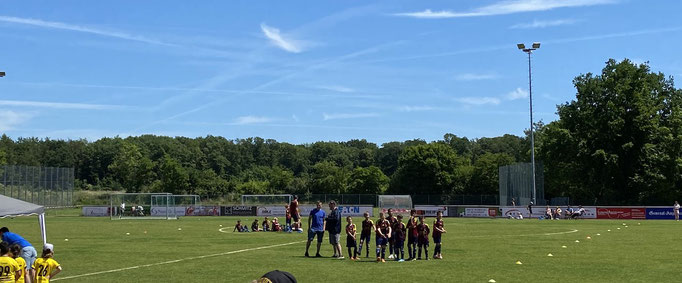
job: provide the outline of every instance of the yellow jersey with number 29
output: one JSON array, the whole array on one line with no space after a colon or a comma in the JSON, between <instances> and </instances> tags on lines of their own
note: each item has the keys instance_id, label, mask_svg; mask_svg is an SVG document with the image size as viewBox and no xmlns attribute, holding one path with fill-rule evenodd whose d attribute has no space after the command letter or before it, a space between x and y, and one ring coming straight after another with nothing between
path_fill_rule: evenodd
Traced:
<instances>
[{"instance_id":1,"label":"yellow jersey with number 29","mask_svg":"<svg viewBox=\"0 0 682 283\"><path fill-rule=\"evenodd\" d=\"M12 258L3 255L0 259L0 282L5 283L15 283L15 276L17 270L18 272L19 267L16 261Z\"/></svg>"}]
</instances>

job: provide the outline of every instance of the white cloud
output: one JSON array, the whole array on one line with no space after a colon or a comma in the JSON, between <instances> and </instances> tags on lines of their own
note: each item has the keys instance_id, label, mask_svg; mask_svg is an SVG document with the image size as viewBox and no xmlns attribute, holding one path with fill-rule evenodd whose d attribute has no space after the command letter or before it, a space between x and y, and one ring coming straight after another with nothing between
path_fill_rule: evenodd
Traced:
<instances>
[{"instance_id":1,"label":"white cloud","mask_svg":"<svg viewBox=\"0 0 682 283\"><path fill-rule=\"evenodd\" d=\"M355 90L351 88L346 87L337 85L330 85L326 86L317 86L317 88L327 90L331 90L331 91L347 93L355 92Z\"/></svg>"},{"instance_id":2,"label":"white cloud","mask_svg":"<svg viewBox=\"0 0 682 283\"><path fill-rule=\"evenodd\" d=\"M559 8L571 7L590 6L604 4L609 4L617 2L616 0L508 0L477 8L469 12L454 12L445 10L439 11L433 11L429 9L419 12L397 13L393 15L398 16L402 16L418 18L432 19L449 18L472 17L484 16L501 15L525 12L544 11Z\"/></svg>"},{"instance_id":3,"label":"white cloud","mask_svg":"<svg viewBox=\"0 0 682 283\"><path fill-rule=\"evenodd\" d=\"M27 113L22 113L9 110L0 110L0 132L11 130L29 120L33 117L33 114Z\"/></svg>"},{"instance_id":4,"label":"white cloud","mask_svg":"<svg viewBox=\"0 0 682 283\"><path fill-rule=\"evenodd\" d=\"M488 104L497 105L501 102L499 98L491 97L465 97L461 98L456 98L455 101L457 101L461 103L473 105L484 105Z\"/></svg>"},{"instance_id":5,"label":"white cloud","mask_svg":"<svg viewBox=\"0 0 682 283\"><path fill-rule=\"evenodd\" d=\"M498 76L494 74L482 74L470 73L466 73L464 74L460 74L456 76L455 77L456 80L463 81L487 80L498 78Z\"/></svg>"},{"instance_id":6,"label":"white cloud","mask_svg":"<svg viewBox=\"0 0 682 283\"><path fill-rule=\"evenodd\" d=\"M285 38L280 32L279 29L269 26L264 23L261 23L261 29L265 36L274 44L284 50L290 52L295 53L299 53L303 51L303 43L289 38Z\"/></svg>"},{"instance_id":7,"label":"white cloud","mask_svg":"<svg viewBox=\"0 0 682 283\"><path fill-rule=\"evenodd\" d=\"M96 110L104 110L125 109L130 107L118 105L88 104L80 103L66 103L52 102L30 101L1 100L0 101L0 105L41 108L66 109Z\"/></svg>"},{"instance_id":8,"label":"white cloud","mask_svg":"<svg viewBox=\"0 0 682 283\"><path fill-rule=\"evenodd\" d=\"M521 29L542 28L565 25L569 25L573 24L577 22L577 20L573 19L558 19L560 20L542 21L534 20L533 22L529 23L523 23L514 25L509 28L513 29Z\"/></svg>"},{"instance_id":9,"label":"white cloud","mask_svg":"<svg viewBox=\"0 0 682 283\"><path fill-rule=\"evenodd\" d=\"M254 116L242 116L237 118L236 118L232 124L235 125L243 125L254 124L265 123L273 121L273 119L268 117Z\"/></svg>"},{"instance_id":10,"label":"white cloud","mask_svg":"<svg viewBox=\"0 0 682 283\"><path fill-rule=\"evenodd\" d=\"M525 90L520 88L518 88L513 91L510 92L504 97L508 100L514 100L528 98L529 94L528 91Z\"/></svg>"},{"instance_id":11,"label":"white cloud","mask_svg":"<svg viewBox=\"0 0 682 283\"><path fill-rule=\"evenodd\" d=\"M363 118L372 117L377 117L380 115L376 113L339 113L331 114L323 113L323 120L328 121L326 120L345 119Z\"/></svg>"},{"instance_id":12,"label":"white cloud","mask_svg":"<svg viewBox=\"0 0 682 283\"><path fill-rule=\"evenodd\" d=\"M398 108L398 111L405 112L413 112L424 111L428 111L436 109L435 107L429 106L403 106Z\"/></svg>"},{"instance_id":13,"label":"white cloud","mask_svg":"<svg viewBox=\"0 0 682 283\"><path fill-rule=\"evenodd\" d=\"M74 31L87 33L116 38L141 42L152 44L171 46L176 46L176 45L145 37L116 31L108 31L95 28L58 22L46 21L38 19L13 17L9 16L0 16L0 21L5 22L35 26L56 29Z\"/></svg>"}]
</instances>

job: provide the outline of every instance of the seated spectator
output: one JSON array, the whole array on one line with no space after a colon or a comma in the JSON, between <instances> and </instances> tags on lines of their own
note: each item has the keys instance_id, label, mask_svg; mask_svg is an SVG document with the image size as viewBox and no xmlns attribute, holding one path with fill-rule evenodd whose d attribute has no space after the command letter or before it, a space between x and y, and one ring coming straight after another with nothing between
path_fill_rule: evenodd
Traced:
<instances>
[{"instance_id":1,"label":"seated spectator","mask_svg":"<svg viewBox=\"0 0 682 283\"><path fill-rule=\"evenodd\" d=\"M577 219L578 217L582 217L585 212L585 210L580 204L579 209L580 210L573 212L573 214L571 216L572 219Z\"/></svg>"},{"instance_id":2,"label":"seated spectator","mask_svg":"<svg viewBox=\"0 0 682 283\"><path fill-rule=\"evenodd\" d=\"M265 217L264 221L262 223L262 231L266 231L264 232L270 231L270 220L269 222L268 217Z\"/></svg>"},{"instance_id":3,"label":"seated spectator","mask_svg":"<svg viewBox=\"0 0 682 283\"><path fill-rule=\"evenodd\" d=\"M233 228L233 232L237 231L235 232L242 232L242 229L243 227L240 220L237 220L237 224L236 222L234 229Z\"/></svg>"},{"instance_id":4,"label":"seated spectator","mask_svg":"<svg viewBox=\"0 0 682 283\"><path fill-rule=\"evenodd\" d=\"M282 229L280 225L277 218L275 217L272 222L272 231L274 232L278 232L282 230Z\"/></svg>"},{"instance_id":5,"label":"seated spectator","mask_svg":"<svg viewBox=\"0 0 682 283\"><path fill-rule=\"evenodd\" d=\"M546 219L550 219L550 221L553 217L552 214L553 214L551 209L548 204L546 207L545 217L544 215L545 220Z\"/></svg>"},{"instance_id":6,"label":"seated spectator","mask_svg":"<svg viewBox=\"0 0 682 283\"><path fill-rule=\"evenodd\" d=\"M259 226L258 219L254 219L253 223L252 221L251 230L252 232L256 232L260 231Z\"/></svg>"},{"instance_id":7,"label":"seated spectator","mask_svg":"<svg viewBox=\"0 0 682 283\"><path fill-rule=\"evenodd\" d=\"M566 212L565 210L565 217L566 219L570 219L572 216L574 209L573 211L573 207L572 209L570 205L567 208Z\"/></svg>"},{"instance_id":8,"label":"seated spectator","mask_svg":"<svg viewBox=\"0 0 682 283\"><path fill-rule=\"evenodd\" d=\"M560 207L558 205L554 211L554 219L557 220L561 218L562 211Z\"/></svg>"}]
</instances>

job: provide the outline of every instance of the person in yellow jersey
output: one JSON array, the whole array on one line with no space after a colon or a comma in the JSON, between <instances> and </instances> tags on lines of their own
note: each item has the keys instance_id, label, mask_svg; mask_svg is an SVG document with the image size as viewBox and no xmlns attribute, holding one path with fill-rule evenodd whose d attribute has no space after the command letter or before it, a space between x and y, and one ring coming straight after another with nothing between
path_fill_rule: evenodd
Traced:
<instances>
[{"instance_id":1,"label":"person in yellow jersey","mask_svg":"<svg viewBox=\"0 0 682 283\"><path fill-rule=\"evenodd\" d=\"M20 258L22 248L21 247L21 246L17 244L14 244L9 247L11 255L14 258L18 265L21 272L19 277L15 278L17 283L23 283L27 281L25 281L26 269L26 264L25 260L21 257Z\"/></svg>"},{"instance_id":2,"label":"person in yellow jersey","mask_svg":"<svg viewBox=\"0 0 682 283\"><path fill-rule=\"evenodd\" d=\"M16 282L16 278L20 276L21 271L17 263L10 255L9 247L6 242L0 242L0 282L5 283L12 283Z\"/></svg>"},{"instance_id":3,"label":"person in yellow jersey","mask_svg":"<svg viewBox=\"0 0 682 283\"><path fill-rule=\"evenodd\" d=\"M33 269L32 276L34 283L49 283L51 278L53 278L62 271L62 267L60 265L57 261L53 259L54 253L54 247L52 244L46 243L43 248L42 254L40 258L37 258L33 265Z\"/></svg>"}]
</instances>

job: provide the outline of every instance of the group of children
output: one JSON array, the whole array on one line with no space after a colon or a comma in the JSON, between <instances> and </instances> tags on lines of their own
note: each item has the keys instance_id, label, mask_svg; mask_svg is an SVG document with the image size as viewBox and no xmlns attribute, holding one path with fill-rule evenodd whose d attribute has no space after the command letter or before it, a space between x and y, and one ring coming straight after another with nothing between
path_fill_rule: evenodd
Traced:
<instances>
[{"instance_id":1,"label":"group of children","mask_svg":"<svg viewBox=\"0 0 682 283\"><path fill-rule=\"evenodd\" d=\"M432 233L430 228L423 215L417 217L415 209L411 211L407 224L403 223L403 215L394 216L390 208L385 216L384 212L379 212L379 218L375 224L371 219L368 212L364 213L364 218L361 231L359 245L357 243L357 230L351 216L346 217L347 224L346 229L347 240L346 245L351 260L357 260L362 252L363 244L366 248L366 257L369 257L370 241L372 230L376 234L376 258L377 262L385 262L386 258L386 248L388 245L389 253L388 258L401 262L422 259L422 251L424 252L425 260L429 260L428 250L429 244L429 236L431 233L435 246L433 256L434 259L442 259L441 248L441 240L442 234L447 232L445 231L441 211L437 212L437 217L433 225L434 229ZM407 237L408 258L404 259L404 245Z\"/></svg>"},{"instance_id":2,"label":"group of children","mask_svg":"<svg viewBox=\"0 0 682 283\"><path fill-rule=\"evenodd\" d=\"M290 229L290 226L282 227L277 217L274 217L271 222L268 217L265 217L263 223L262 221L262 226L259 226L259 220L255 218L251 225L250 229L245 225L241 223L241 220L238 220L234 228L233 232L275 232L286 231Z\"/></svg>"},{"instance_id":3,"label":"group of children","mask_svg":"<svg viewBox=\"0 0 682 283\"><path fill-rule=\"evenodd\" d=\"M21 256L21 246L15 244L10 246L5 242L0 242L0 282L11 282L22 283L26 282L41 283L49 283L49 280L61 272L62 269L59 263L53 259L54 251L53 245L49 244L44 245L41 257L36 259L32 265L30 271L27 275L26 262Z\"/></svg>"}]
</instances>

